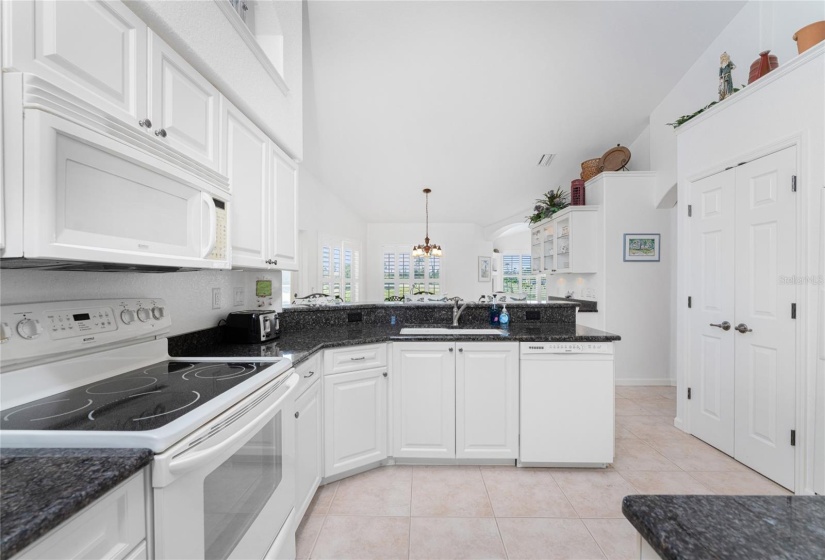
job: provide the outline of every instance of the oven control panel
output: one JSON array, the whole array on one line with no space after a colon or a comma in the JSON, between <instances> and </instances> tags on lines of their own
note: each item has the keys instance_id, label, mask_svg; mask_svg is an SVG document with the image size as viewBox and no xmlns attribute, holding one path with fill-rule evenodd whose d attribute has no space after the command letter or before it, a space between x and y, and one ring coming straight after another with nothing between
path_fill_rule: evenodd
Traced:
<instances>
[{"instance_id":1,"label":"oven control panel","mask_svg":"<svg viewBox=\"0 0 825 560\"><path fill-rule=\"evenodd\" d=\"M135 340L155 338L169 332L171 321L164 300L157 298L140 299L88 300L4 305L0 307L0 365L5 368L11 365L25 362L46 361L51 356L84 351Z\"/></svg>"}]
</instances>

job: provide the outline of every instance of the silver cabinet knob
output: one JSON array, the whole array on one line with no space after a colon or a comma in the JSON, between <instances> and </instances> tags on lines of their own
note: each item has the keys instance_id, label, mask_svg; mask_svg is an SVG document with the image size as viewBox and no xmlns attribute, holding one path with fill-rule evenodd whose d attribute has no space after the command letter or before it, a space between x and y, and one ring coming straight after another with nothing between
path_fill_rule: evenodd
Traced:
<instances>
[{"instance_id":1,"label":"silver cabinet knob","mask_svg":"<svg viewBox=\"0 0 825 560\"><path fill-rule=\"evenodd\" d=\"M162 128L154 131L154 134L159 137L163 138L167 137L167 132L165 131L166 130Z\"/></svg>"},{"instance_id":2,"label":"silver cabinet knob","mask_svg":"<svg viewBox=\"0 0 825 560\"><path fill-rule=\"evenodd\" d=\"M731 326L731 324L727 321L723 321L723 322L719 324L715 324L711 323L710 326L720 328L725 331L726 331L730 330Z\"/></svg>"},{"instance_id":3,"label":"silver cabinet knob","mask_svg":"<svg viewBox=\"0 0 825 560\"><path fill-rule=\"evenodd\" d=\"M150 120L151 119L146 118L139 121L139 125L142 127L147 128L151 128L152 124Z\"/></svg>"},{"instance_id":4,"label":"silver cabinet knob","mask_svg":"<svg viewBox=\"0 0 825 560\"><path fill-rule=\"evenodd\" d=\"M294 416L296 419L299 418L299 413L297 410L294 415Z\"/></svg>"},{"instance_id":5,"label":"silver cabinet knob","mask_svg":"<svg viewBox=\"0 0 825 560\"><path fill-rule=\"evenodd\" d=\"M383 372L382 376L386 378L387 376L388 378L388 372Z\"/></svg>"},{"instance_id":6,"label":"silver cabinet knob","mask_svg":"<svg viewBox=\"0 0 825 560\"><path fill-rule=\"evenodd\" d=\"M453 347L449 348L449 352L453 352L455 350L452 348Z\"/></svg>"},{"instance_id":7,"label":"silver cabinet knob","mask_svg":"<svg viewBox=\"0 0 825 560\"><path fill-rule=\"evenodd\" d=\"M459 352L462 352L463 354L463 348L459 348Z\"/></svg>"},{"instance_id":8,"label":"silver cabinet knob","mask_svg":"<svg viewBox=\"0 0 825 560\"><path fill-rule=\"evenodd\" d=\"M752 329L748 327L746 323L739 323L735 328L737 331L743 334L748 332L752 332Z\"/></svg>"}]
</instances>

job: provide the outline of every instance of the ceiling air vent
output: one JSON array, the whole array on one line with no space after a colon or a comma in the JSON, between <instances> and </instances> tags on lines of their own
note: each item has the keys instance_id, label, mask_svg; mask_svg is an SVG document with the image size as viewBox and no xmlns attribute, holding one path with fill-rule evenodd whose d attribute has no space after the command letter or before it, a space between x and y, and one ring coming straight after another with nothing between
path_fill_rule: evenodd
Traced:
<instances>
[{"instance_id":1,"label":"ceiling air vent","mask_svg":"<svg viewBox=\"0 0 825 560\"><path fill-rule=\"evenodd\" d=\"M549 167L555 157L555 154L543 154L537 164L538 166Z\"/></svg>"}]
</instances>

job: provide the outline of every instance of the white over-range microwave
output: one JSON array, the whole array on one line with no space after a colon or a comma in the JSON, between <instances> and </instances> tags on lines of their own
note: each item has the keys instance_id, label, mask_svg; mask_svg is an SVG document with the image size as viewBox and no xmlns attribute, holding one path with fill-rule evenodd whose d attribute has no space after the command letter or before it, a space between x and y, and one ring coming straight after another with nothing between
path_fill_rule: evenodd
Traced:
<instances>
[{"instance_id":1,"label":"white over-range microwave","mask_svg":"<svg viewBox=\"0 0 825 560\"><path fill-rule=\"evenodd\" d=\"M142 270L231 268L231 258L228 238L230 198L226 178L179 155L86 102L33 75L16 73L6 75L4 86L5 173L3 205L3 233L0 266L6 268L121 269Z\"/></svg>"}]
</instances>

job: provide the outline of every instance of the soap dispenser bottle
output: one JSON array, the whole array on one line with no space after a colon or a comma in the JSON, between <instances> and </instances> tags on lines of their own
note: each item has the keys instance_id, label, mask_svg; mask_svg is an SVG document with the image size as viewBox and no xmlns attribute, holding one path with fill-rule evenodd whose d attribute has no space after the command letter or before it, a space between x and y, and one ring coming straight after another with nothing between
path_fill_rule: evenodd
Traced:
<instances>
[{"instance_id":1,"label":"soap dispenser bottle","mask_svg":"<svg viewBox=\"0 0 825 560\"><path fill-rule=\"evenodd\" d=\"M499 317L499 323L501 328L505 330L509 329L510 316L506 308L506 304L504 304Z\"/></svg>"},{"instance_id":2,"label":"soap dispenser bottle","mask_svg":"<svg viewBox=\"0 0 825 560\"><path fill-rule=\"evenodd\" d=\"M496 305L495 298L493 298L493 302L490 311L489 317L490 325L494 327L499 327L500 313Z\"/></svg>"}]
</instances>

